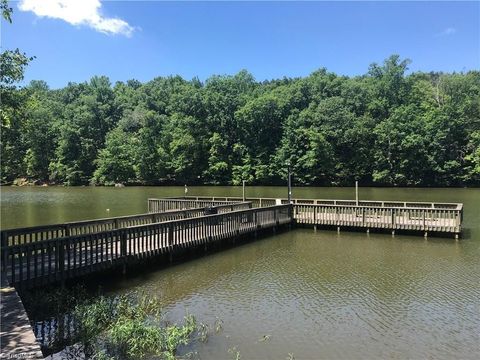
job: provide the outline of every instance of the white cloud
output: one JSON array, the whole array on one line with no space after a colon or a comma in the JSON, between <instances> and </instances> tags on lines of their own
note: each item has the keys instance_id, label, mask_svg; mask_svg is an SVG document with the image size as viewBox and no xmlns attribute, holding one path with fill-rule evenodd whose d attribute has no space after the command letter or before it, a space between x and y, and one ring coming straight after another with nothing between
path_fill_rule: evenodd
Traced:
<instances>
[{"instance_id":1,"label":"white cloud","mask_svg":"<svg viewBox=\"0 0 480 360\"><path fill-rule=\"evenodd\" d=\"M443 36L441 35L445 36L452 35L456 33L456 29L452 27L448 27L438 34L438 35Z\"/></svg>"},{"instance_id":2,"label":"white cloud","mask_svg":"<svg viewBox=\"0 0 480 360\"><path fill-rule=\"evenodd\" d=\"M31 11L40 17L47 17L57 19L61 19L73 25L86 25L100 32L108 34L121 34L130 37L133 32L134 28L125 21L118 18L110 18L102 16L101 11L101 4L99 0L21 0L18 6L21 11Z\"/></svg>"}]
</instances>

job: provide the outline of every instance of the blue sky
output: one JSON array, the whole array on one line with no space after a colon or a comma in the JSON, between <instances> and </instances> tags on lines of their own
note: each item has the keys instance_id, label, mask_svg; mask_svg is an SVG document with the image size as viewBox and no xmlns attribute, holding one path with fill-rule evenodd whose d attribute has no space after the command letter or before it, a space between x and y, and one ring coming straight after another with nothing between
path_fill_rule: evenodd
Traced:
<instances>
[{"instance_id":1,"label":"blue sky","mask_svg":"<svg viewBox=\"0 0 480 360\"><path fill-rule=\"evenodd\" d=\"M36 58L26 70L25 82L35 79L45 80L53 88L63 87L70 81L79 82L86 81L94 75L108 75L112 82L134 78L145 82L157 76L180 75L188 80L197 75L202 81L214 74L233 74L245 68L259 80L287 77L304 76L321 67L340 74L349 75L365 74L371 62L381 62L394 52L412 60L411 71L464 71L480 68L480 2L229 2L100 1L96 0L79 0L73 9L57 6L62 0L44 0L46 5L40 6L32 0L11 3L14 10L12 26L2 20L1 42L4 49L18 48Z\"/></svg>"}]
</instances>

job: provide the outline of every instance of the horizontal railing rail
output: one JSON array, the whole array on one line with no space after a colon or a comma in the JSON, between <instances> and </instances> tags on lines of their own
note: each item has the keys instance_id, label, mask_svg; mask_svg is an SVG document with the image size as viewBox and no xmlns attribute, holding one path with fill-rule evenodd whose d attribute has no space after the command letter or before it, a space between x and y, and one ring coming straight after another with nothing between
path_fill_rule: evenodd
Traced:
<instances>
[{"instance_id":1,"label":"horizontal railing rail","mask_svg":"<svg viewBox=\"0 0 480 360\"><path fill-rule=\"evenodd\" d=\"M292 222L291 206L287 205L237 210L219 214L133 226L94 233L90 233L2 247L2 258L4 266L4 272L12 285L20 285L35 286L71 278L105 268L112 267L120 262L124 264L130 261L151 257L181 248L203 244L234 237L243 234Z\"/></svg>"},{"instance_id":2,"label":"horizontal railing rail","mask_svg":"<svg viewBox=\"0 0 480 360\"><path fill-rule=\"evenodd\" d=\"M179 199L169 197L171 198L148 198L148 212L161 212L171 210L179 210L195 208L204 207L211 207L225 205L231 205L244 201L240 200L233 201L207 200L185 199Z\"/></svg>"},{"instance_id":3,"label":"horizontal railing rail","mask_svg":"<svg viewBox=\"0 0 480 360\"><path fill-rule=\"evenodd\" d=\"M420 208L449 209L463 210L463 203L433 202L421 202L389 201L359 200L357 205L356 200L321 199L309 199L295 198L290 201L294 204L319 204L324 205L366 206L389 207ZM201 196L185 196L174 198L180 200L215 201L242 201L243 197L231 197L219 196L215 197ZM257 198L247 197L244 201L251 201L254 207L275 205L279 201L283 204L287 204L289 199L283 198Z\"/></svg>"},{"instance_id":4,"label":"horizontal railing rail","mask_svg":"<svg viewBox=\"0 0 480 360\"><path fill-rule=\"evenodd\" d=\"M205 208L200 206L203 204L197 203L198 207L180 210L169 210L162 212L150 212L145 214L141 214L98 219L63 223L22 228L7 229L0 231L1 241L1 246L7 246L40 241L62 237L107 231L125 227L147 224L178 219L192 217L197 217L205 215ZM244 209L251 207L251 202L240 202L227 204L222 203L213 207L219 212L223 212Z\"/></svg>"}]
</instances>

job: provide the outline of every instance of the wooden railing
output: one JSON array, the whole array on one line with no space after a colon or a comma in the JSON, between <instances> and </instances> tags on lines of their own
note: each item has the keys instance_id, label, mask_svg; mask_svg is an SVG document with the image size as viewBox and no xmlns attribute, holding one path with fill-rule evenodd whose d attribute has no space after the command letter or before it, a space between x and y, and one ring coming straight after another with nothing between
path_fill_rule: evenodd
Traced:
<instances>
[{"instance_id":1,"label":"wooden railing","mask_svg":"<svg viewBox=\"0 0 480 360\"><path fill-rule=\"evenodd\" d=\"M4 271L11 285L36 286L67 279L106 268L174 251L179 248L201 245L257 231L258 229L274 227L291 222L291 207L287 205L241 210L214 215L134 226L124 228L24 243L2 247L2 256Z\"/></svg>"},{"instance_id":2,"label":"wooden railing","mask_svg":"<svg viewBox=\"0 0 480 360\"><path fill-rule=\"evenodd\" d=\"M397 208L401 207L406 208L423 208L446 209L453 209L462 210L464 204L458 203L434 202L415 202L393 201L385 201L359 200L358 206L366 206ZM357 206L357 205L356 200L317 199L309 199L295 198L291 200L292 204L334 205ZM253 198L249 197L244 200L246 201L250 201L254 207L270 206L278 204L287 204L289 199L283 198ZM168 199L207 201L230 201L228 202L242 201L242 197L224 197L220 196L216 197L198 196L187 196L183 197L170 198Z\"/></svg>"},{"instance_id":3,"label":"wooden railing","mask_svg":"<svg viewBox=\"0 0 480 360\"><path fill-rule=\"evenodd\" d=\"M0 232L1 240L1 246L15 245L47 240L62 237L107 231L131 226L148 224L186 218L203 216L206 208L202 207L203 202L199 202L195 208L180 210L173 210L162 212L150 212L146 214L142 214L81 221L58 224L12 229L3 230ZM250 208L252 202L228 203L223 202L213 207L219 213Z\"/></svg>"},{"instance_id":4,"label":"wooden railing","mask_svg":"<svg viewBox=\"0 0 480 360\"><path fill-rule=\"evenodd\" d=\"M184 199L170 198L149 198L148 201L148 213L157 212L162 212L170 210L178 210L195 208L204 207L211 207L225 205L233 205L243 201L241 199L236 201L210 200Z\"/></svg>"},{"instance_id":5,"label":"wooden railing","mask_svg":"<svg viewBox=\"0 0 480 360\"><path fill-rule=\"evenodd\" d=\"M459 208L441 209L434 207L423 208L415 207L396 207L337 205L317 205L295 204L293 207L293 215L296 222L300 224L323 225L331 225L338 226L388 229L397 230L413 230L429 232L444 232L457 234L461 232L462 212L462 207Z\"/></svg>"}]
</instances>

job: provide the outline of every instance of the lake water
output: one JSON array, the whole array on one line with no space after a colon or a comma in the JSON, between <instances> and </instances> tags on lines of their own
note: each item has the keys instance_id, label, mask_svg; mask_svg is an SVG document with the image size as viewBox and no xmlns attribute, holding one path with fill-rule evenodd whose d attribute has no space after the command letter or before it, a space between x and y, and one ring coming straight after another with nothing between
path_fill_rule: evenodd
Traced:
<instances>
[{"instance_id":1,"label":"lake water","mask_svg":"<svg viewBox=\"0 0 480 360\"><path fill-rule=\"evenodd\" d=\"M228 350L235 347L243 359L287 359L291 353L297 359L317 359L428 358L443 359L480 357L480 189L416 189L360 188L360 199L453 202L464 202L464 238L457 242L452 239L415 236L319 231L300 229L263 239L163 269L146 271L103 285L108 293L143 291L161 299L168 319L179 322L187 311L195 315L199 321L211 324L217 319L223 320L223 331L196 347L202 359L226 359L234 357ZM147 198L152 197L183 195L184 187L80 188L49 187L45 188L2 188L1 228L15 227L145 212ZM294 188L293 197L350 199L354 197L354 188ZM242 187L190 187L188 195L218 195L241 196ZM272 187L247 187L247 196L285 197L286 188Z\"/></svg>"}]
</instances>

